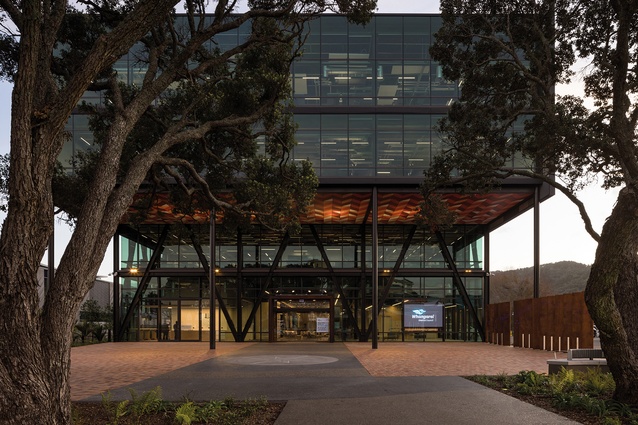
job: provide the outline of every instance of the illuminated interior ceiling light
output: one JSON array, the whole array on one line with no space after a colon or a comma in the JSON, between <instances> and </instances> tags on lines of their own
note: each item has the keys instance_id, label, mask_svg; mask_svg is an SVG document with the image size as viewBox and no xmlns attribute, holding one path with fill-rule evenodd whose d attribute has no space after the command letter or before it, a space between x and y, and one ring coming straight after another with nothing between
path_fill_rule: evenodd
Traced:
<instances>
[{"instance_id":1,"label":"illuminated interior ceiling light","mask_svg":"<svg viewBox=\"0 0 638 425\"><path fill-rule=\"evenodd\" d=\"M319 76L306 76L302 77L302 79L307 80L319 80Z\"/></svg>"},{"instance_id":2,"label":"illuminated interior ceiling light","mask_svg":"<svg viewBox=\"0 0 638 425\"><path fill-rule=\"evenodd\" d=\"M138 268L132 267L134 268L130 268L129 272L132 274L137 274L138 272Z\"/></svg>"},{"instance_id":3,"label":"illuminated interior ceiling light","mask_svg":"<svg viewBox=\"0 0 638 425\"><path fill-rule=\"evenodd\" d=\"M90 144L85 138L81 137L80 136L80 140L89 146L91 146L91 142Z\"/></svg>"}]
</instances>

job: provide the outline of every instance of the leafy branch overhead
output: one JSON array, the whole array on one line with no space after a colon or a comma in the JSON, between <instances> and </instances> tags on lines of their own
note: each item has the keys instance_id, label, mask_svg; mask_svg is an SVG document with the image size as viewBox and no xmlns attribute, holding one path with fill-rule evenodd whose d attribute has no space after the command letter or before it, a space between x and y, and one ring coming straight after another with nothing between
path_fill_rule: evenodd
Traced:
<instances>
[{"instance_id":1,"label":"leafy branch overhead","mask_svg":"<svg viewBox=\"0 0 638 425\"><path fill-rule=\"evenodd\" d=\"M8 183L8 207L0 238L0 325L13 335L11 339L0 339L0 423L71 424L69 377L71 336L82 300L92 285L110 241L140 190L151 194L175 188L170 194L185 199L180 208L198 204L244 218L251 214L274 227L294 226L298 213L310 200L317 181L308 164L294 164L290 159L294 129L287 109L290 105L289 64L304 40L298 36L305 21L328 10L349 12L353 20L363 23L376 6L374 0L249 0L242 11L235 0L201 0L75 1L0 0L0 76L13 82L11 110L11 152ZM76 225L43 299L38 293L38 268L53 234L55 207L68 211ZM72 164L57 164L61 154L68 156L68 137L65 127L71 118L81 120L77 107L91 114L92 141L71 159L76 174L55 172ZM227 44L220 39L231 31L242 34ZM177 20L174 8L179 4L187 13ZM97 101L79 106L84 95ZM228 192L237 199L224 205Z\"/></svg>"},{"instance_id":2,"label":"leafy branch overhead","mask_svg":"<svg viewBox=\"0 0 638 425\"><path fill-rule=\"evenodd\" d=\"M593 238L598 239L583 206L574 194L600 176L605 188L618 186L623 180L623 159L612 136L614 130L609 124L611 106L606 99L610 88L588 86L588 95L596 99L601 108L591 111L585 107L584 99L573 96L555 96L555 85L570 82L574 76L572 68L579 56L591 51L600 38L591 34L586 38L585 29L578 25L589 19L589 7L579 2L562 0L531 2L492 2L488 7L477 1L442 2L444 25L436 35L436 41L431 50L432 57L442 63L444 76L461 82L461 98L452 104L449 116L440 122L439 128L444 138L442 152L426 176L428 187L460 182L466 190L486 190L509 176L518 175L536 178L546 182L565 194L578 206Z\"/></svg>"},{"instance_id":3,"label":"leafy branch overhead","mask_svg":"<svg viewBox=\"0 0 638 425\"><path fill-rule=\"evenodd\" d=\"M516 1L442 0L443 24L431 49L431 56L443 65L444 76L461 82L461 95L439 127L444 141L440 154L427 174L422 188L426 199L436 200L437 190L485 191L494 188L512 176L525 176L546 183L562 193L578 207L586 229L598 246L584 295L588 309L600 331L601 342L616 384L615 400L638 404L638 355L638 328L634 326L637 301L635 288L638 253L638 65L638 3L632 0L598 1L556 0ZM624 186L600 234L595 231L584 206L577 196L579 189L599 180L604 188ZM577 78L584 82L584 96L555 96L555 86L571 82Z\"/></svg>"},{"instance_id":4,"label":"leafy branch overhead","mask_svg":"<svg viewBox=\"0 0 638 425\"><path fill-rule=\"evenodd\" d=\"M294 143L294 127L290 110L289 67L302 46L303 20L294 22L289 28L283 27L281 21L268 18L256 18L251 21L239 20L230 28L238 25L251 26L251 33L243 43L225 50L215 47L215 37L208 49L198 48L186 67L172 69L171 64L198 34L191 23L180 21L154 30L136 54L140 69L145 69L143 86L127 86L113 74L108 75L101 86L96 82L95 87L105 89L106 105L83 105L83 111L92 114L91 124L98 150L76 157L75 174L59 173L56 185L57 203L73 216L77 215L78 196L86 178L100 162L101 153L108 145L114 123L145 94L144 86L150 85L170 72L174 72L174 82L165 90L158 94L153 107L144 110L137 124L131 131L124 146L118 174L122 180L149 154L156 152L154 164L149 170L144 188L148 194L181 189L184 194L171 196L177 210L186 212L194 207L201 210L219 209L226 215L256 219L272 228L285 228L297 225L299 216L312 198L317 181L309 164L291 162L290 155Z\"/></svg>"}]
</instances>

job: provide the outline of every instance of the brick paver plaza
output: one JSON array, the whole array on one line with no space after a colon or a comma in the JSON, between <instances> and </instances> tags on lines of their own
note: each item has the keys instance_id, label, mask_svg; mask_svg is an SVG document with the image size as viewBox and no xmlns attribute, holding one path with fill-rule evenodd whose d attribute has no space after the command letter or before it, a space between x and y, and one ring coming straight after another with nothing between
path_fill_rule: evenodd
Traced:
<instances>
[{"instance_id":1,"label":"brick paver plaza","mask_svg":"<svg viewBox=\"0 0 638 425\"><path fill-rule=\"evenodd\" d=\"M522 348L506 347L483 343L446 342L426 343L399 343L387 342L379 343L378 349L373 350L370 343L349 342L344 344L372 376L463 376L479 374L495 375L500 373L515 374L522 370L531 370L547 374L547 360L551 358L565 358L567 354ZM73 400L78 400L124 386L218 356L232 353L256 343L216 343L216 350L209 350L209 342L178 343L158 342L122 343L106 343L73 348L71 355L71 391ZM281 343L283 353L287 345L295 343Z\"/></svg>"}]
</instances>

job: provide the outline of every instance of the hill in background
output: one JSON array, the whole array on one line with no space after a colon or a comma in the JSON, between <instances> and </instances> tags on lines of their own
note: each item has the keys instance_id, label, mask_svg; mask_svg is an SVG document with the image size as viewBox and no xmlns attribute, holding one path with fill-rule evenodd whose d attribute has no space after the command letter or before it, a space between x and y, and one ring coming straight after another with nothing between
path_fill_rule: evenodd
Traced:
<instances>
[{"instance_id":1,"label":"hill in background","mask_svg":"<svg viewBox=\"0 0 638 425\"><path fill-rule=\"evenodd\" d=\"M563 261L554 263L545 264L540 266L540 275L539 296L547 296L584 291L591 266L571 261ZM533 297L533 267L512 270L492 272L490 279L490 303L495 303L525 299Z\"/></svg>"}]
</instances>

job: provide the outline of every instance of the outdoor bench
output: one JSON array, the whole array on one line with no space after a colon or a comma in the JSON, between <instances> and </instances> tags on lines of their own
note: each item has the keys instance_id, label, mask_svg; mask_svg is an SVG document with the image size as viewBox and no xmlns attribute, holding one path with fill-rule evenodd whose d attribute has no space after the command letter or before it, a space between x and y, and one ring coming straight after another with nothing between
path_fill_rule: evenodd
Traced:
<instances>
[{"instance_id":1,"label":"outdoor bench","mask_svg":"<svg viewBox=\"0 0 638 425\"><path fill-rule=\"evenodd\" d=\"M551 359L547 361L549 374L554 374L560 372L561 368L583 371L593 368L598 368L604 372L609 372L606 360L602 349L585 348L587 349L570 349L567 354L567 359Z\"/></svg>"}]
</instances>

